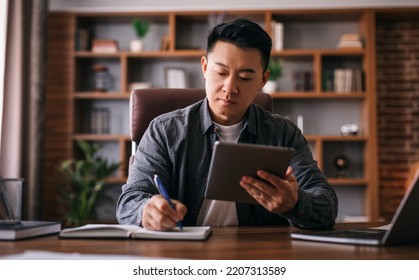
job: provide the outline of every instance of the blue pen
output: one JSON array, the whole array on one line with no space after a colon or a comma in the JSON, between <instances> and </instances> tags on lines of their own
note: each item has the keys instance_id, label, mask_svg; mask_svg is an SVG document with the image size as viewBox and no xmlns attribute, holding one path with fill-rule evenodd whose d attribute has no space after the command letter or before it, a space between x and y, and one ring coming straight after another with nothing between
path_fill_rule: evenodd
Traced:
<instances>
[{"instance_id":1,"label":"blue pen","mask_svg":"<svg viewBox=\"0 0 419 280\"><path fill-rule=\"evenodd\" d=\"M167 201L173 210L175 207L170 198L168 194L166 189L158 176L159 175L154 175L154 182L159 192ZM183 226L181 222L179 221L178 220L177 225L182 231L183 227Z\"/></svg>"}]
</instances>

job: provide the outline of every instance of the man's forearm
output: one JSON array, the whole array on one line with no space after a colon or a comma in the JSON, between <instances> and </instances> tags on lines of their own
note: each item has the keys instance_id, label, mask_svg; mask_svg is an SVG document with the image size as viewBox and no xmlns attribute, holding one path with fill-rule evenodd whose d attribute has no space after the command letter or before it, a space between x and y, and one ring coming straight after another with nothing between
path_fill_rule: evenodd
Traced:
<instances>
[{"instance_id":1,"label":"man's forearm","mask_svg":"<svg viewBox=\"0 0 419 280\"><path fill-rule=\"evenodd\" d=\"M337 205L335 205L335 200L332 193L325 192L330 195L321 194L317 196L305 191L301 190L299 192L299 199L298 203L296 207L292 212L286 213L282 215L286 218L295 226L301 228L319 229L322 228L333 228L337 214Z\"/></svg>"},{"instance_id":2,"label":"man's forearm","mask_svg":"<svg viewBox=\"0 0 419 280\"><path fill-rule=\"evenodd\" d=\"M143 192L137 191L133 191L126 193L120 197L117 203L117 208L116 215L117 219L120 224L133 224L140 225L141 223L142 210L144 206L152 195Z\"/></svg>"}]
</instances>

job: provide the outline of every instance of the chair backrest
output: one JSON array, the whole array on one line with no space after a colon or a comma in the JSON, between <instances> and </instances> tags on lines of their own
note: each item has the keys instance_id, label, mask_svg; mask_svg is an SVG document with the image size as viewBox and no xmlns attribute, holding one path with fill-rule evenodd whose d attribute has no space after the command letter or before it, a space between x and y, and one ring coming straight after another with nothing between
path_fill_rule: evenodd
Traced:
<instances>
[{"instance_id":1,"label":"chair backrest","mask_svg":"<svg viewBox=\"0 0 419 280\"><path fill-rule=\"evenodd\" d=\"M416 175L419 171L419 162L414 162L411 166L409 170L409 172L405 183L405 187L404 191L405 193L408 189L411 183Z\"/></svg>"},{"instance_id":2,"label":"chair backrest","mask_svg":"<svg viewBox=\"0 0 419 280\"><path fill-rule=\"evenodd\" d=\"M205 98L206 94L204 89L180 89L158 88L151 88L149 89L139 89L131 91L130 102L130 131L131 139L135 144L139 143L150 122L157 116L167 112L186 107ZM269 94L259 93L253 102L268 111L272 112L272 99Z\"/></svg>"}]
</instances>

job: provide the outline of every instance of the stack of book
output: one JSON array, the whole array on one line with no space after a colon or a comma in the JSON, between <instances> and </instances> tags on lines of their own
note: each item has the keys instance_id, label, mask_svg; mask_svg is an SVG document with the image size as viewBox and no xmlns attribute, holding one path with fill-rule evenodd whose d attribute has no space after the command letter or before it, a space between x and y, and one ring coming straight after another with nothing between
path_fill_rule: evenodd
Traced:
<instances>
[{"instance_id":1,"label":"stack of book","mask_svg":"<svg viewBox=\"0 0 419 280\"><path fill-rule=\"evenodd\" d=\"M109 125L110 111L106 108L93 108L91 112L90 127L90 133L95 134L106 134L110 132Z\"/></svg>"},{"instance_id":2,"label":"stack of book","mask_svg":"<svg viewBox=\"0 0 419 280\"><path fill-rule=\"evenodd\" d=\"M116 40L106 39L94 39L92 42L92 52L97 53L114 53L118 52L118 43Z\"/></svg>"},{"instance_id":3,"label":"stack of book","mask_svg":"<svg viewBox=\"0 0 419 280\"><path fill-rule=\"evenodd\" d=\"M53 234L59 233L61 230L61 223L57 222L49 221L22 221L18 224L2 225L0 227L0 240L17 240L35 237Z\"/></svg>"},{"instance_id":4,"label":"stack of book","mask_svg":"<svg viewBox=\"0 0 419 280\"><path fill-rule=\"evenodd\" d=\"M340 40L337 45L337 49L362 49L363 45L359 34L343 34L342 36L341 34Z\"/></svg>"},{"instance_id":5,"label":"stack of book","mask_svg":"<svg viewBox=\"0 0 419 280\"><path fill-rule=\"evenodd\" d=\"M363 74L361 69L342 68L338 68L333 70L325 70L323 74L323 91L328 92L342 93L361 92L363 91Z\"/></svg>"},{"instance_id":6,"label":"stack of book","mask_svg":"<svg viewBox=\"0 0 419 280\"><path fill-rule=\"evenodd\" d=\"M313 71L303 71L298 70L293 72L293 76L294 90L297 91L309 92L314 90L314 75Z\"/></svg>"}]
</instances>

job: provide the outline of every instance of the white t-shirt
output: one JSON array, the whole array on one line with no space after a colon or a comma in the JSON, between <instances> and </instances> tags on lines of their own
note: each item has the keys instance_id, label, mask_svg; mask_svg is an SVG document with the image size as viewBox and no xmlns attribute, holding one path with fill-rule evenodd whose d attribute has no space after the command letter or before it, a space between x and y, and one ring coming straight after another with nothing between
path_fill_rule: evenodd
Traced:
<instances>
[{"instance_id":1,"label":"white t-shirt","mask_svg":"<svg viewBox=\"0 0 419 280\"><path fill-rule=\"evenodd\" d=\"M236 207L235 202L214 200L210 200L204 199L203 203L200 210L197 221L197 225L220 227L225 226L238 226L238 221ZM244 122L243 121L237 124L229 126L225 126L215 123L214 123L218 131L219 141L226 142L237 143L240 136L241 131L243 127Z\"/></svg>"}]
</instances>

